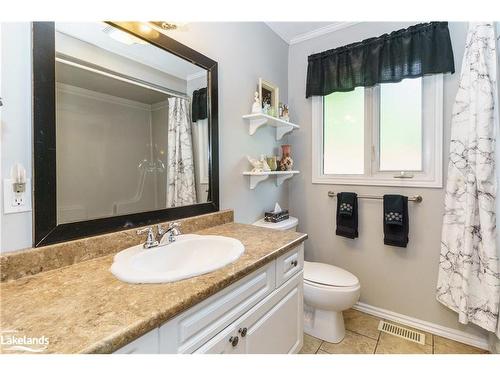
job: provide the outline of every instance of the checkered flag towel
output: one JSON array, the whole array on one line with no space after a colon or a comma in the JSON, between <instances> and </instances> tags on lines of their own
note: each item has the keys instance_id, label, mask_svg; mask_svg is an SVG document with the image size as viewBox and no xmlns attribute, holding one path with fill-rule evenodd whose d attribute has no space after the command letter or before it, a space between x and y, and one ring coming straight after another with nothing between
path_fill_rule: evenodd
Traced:
<instances>
[{"instance_id":1,"label":"checkered flag towel","mask_svg":"<svg viewBox=\"0 0 500 375\"><path fill-rule=\"evenodd\" d=\"M402 247L406 247L408 242L409 225L408 214L408 199L406 196L398 195L384 195L383 214L384 244L392 246Z\"/></svg>"},{"instance_id":2,"label":"checkered flag towel","mask_svg":"<svg viewBox=\"0 0 500 375\"><path fill-rule=\"evenodd\" d=\"M347 216L351 216L353 212L353 205L349 203L341 203L340 206L340 214L343 215Z\"/></svg>"},{"instance_id":3,"label":"checkered flag towel","mask_svg":"<svg viewBox=\"0 0 500 375\"><path fill-rule=\"evenodd\" d=\"M391 212L393 211L389 212L384 214L385 218L385 222L386 224L401 225L403 224L403 217L402 213L396 212Z\"/></svg>"},{"instance_id":4,"label":"checkered flag towel","mask_svg":"<svg viewBox=\"0 0 500 375\"><path fill-rule=\"evenodd\" d=\"M336 230L336 235L348 238L353 239L358 237L358 217L357 194L350 192L342 192L337 194Z\"/></svg>"}]
</instances>

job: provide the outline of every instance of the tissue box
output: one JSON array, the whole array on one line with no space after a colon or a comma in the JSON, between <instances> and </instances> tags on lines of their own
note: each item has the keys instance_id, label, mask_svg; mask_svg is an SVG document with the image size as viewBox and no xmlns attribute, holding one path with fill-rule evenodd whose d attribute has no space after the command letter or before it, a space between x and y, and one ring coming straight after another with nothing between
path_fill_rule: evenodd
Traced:
<instances>
[{"instance_id":1,"label":"tissue box","mask_svg":"<svg viewBox=\"0 0 500 375\"><path fill-rule=\"evenodd\" d=\"M272 222L275 223L286 220L289 218L289 211L286 209L284 209L279 212L265 212L265 215L264 220L268 222Z\"/></svg>"}]
</instances>

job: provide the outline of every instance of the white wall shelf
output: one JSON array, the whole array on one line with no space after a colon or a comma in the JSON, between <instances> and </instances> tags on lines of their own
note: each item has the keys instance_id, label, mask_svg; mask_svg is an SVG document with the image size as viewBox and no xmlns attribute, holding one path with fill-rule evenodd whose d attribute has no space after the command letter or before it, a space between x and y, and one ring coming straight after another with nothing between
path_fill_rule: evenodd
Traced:
<instances>
[{"instance_id":1,"label":"white wall shelf","mask_svg":"<svg viewBox=\"0 0 500 375\"><path fill-rule=\"evenodd\" d=\"M276 186L280 186L285 180L292 178L295 174L299 174L301 172L291 170L293 171L280 171L258 172L243 172L243 175L249 176L250 180L250 189L255 189L258 184L263 181L269 178L269 176L275 176L276 180Z\"/></svg>"},{"instance_id":2,"label":"white wall shelf","mask_svg":"<svg viewBox=\"0 0 500 375\"><path fill-rule=\"evenodd\" d=\"M245 115L241 117L249 122L249 134L252 135L261 127L265 125L271 126L276 128L276 140L282 140L283 136L291 132L296 129L300 129L300 126L284 120L266 114L258 113Z\"/></svg>"}]
</instances>

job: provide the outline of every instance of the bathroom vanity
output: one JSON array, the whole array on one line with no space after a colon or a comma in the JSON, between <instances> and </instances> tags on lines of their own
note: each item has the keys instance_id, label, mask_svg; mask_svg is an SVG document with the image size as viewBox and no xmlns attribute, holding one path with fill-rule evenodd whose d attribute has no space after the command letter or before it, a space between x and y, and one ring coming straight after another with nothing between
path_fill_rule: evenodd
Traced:
<instances>
[{"instance_id":1,"label":"bathroom vanity","mask_svg":"<svg viewBox=\"0 0 500 375\"><path fill-rule=\"evenodd\" d=\"M299 351L302 345L303 275L303 243L308 235L234 223L232 210L219 211L218 65L216 61L164 34L160 23L110 22L103 23L33 22L33 117L34 203L33 248L0 256L1 306L2 329L7 335L48 339L44 344L33 349L0 345L0 352L81 353L291 353ZM162 241L153 238L152 225L180 222L183 235L220 236L217 242L175 246L152 249ZM146 230L149 235L142 258L147 267L132 275L128 273L138 258L120 266L113 263L115 255L122 250L142 251ZM204 268L202 272L186 273L187 263ZM172 142L182 138L182 153ZM164 279L152 278L159 273L168 274ZM176 270L183 277L172 277ZM94 177L97 164L100 175Z\"/></svg>"},{"instance_id":2,"label":"bathroom vanity","mask_svg":"<svg viewBox=\"0 0 500 375\"><path fill-rule=\"evenodd\" d=\"M115 253L144 240L133 231L119 232L2 256L2 303L0 307L2 328L29 337L46 336L48 344L41 353L297 353L302 346L303 326L303 243L308 235L296 232L272 230L233 222L231 210L180 220L186 233L231 237L242 242L246 249L238 260L213 272L174 282L153 284L130 284L119 280L110 271ZM6 350L2 347L4 353L22 353L17 350ZM57 267L50 263L56 256L58 263ZM60 254L76 257L70 260ZM101 253L106 249L112 249L106 254Z\"/></svg>"},{"instance_id":3,"label":"bathroom vanity","mask_svg":"<svg viewBox=\"0 0 500 375\"><path fill-rule=\"evenodd\" d=\"M186 311L170 321L149 332L114 353L222 353L247 354L270 353L297 353L302 346L303 330L303 290L302 279L303 257L303 245L299 245L261 268Z\"/></svg>"}]
</instances>

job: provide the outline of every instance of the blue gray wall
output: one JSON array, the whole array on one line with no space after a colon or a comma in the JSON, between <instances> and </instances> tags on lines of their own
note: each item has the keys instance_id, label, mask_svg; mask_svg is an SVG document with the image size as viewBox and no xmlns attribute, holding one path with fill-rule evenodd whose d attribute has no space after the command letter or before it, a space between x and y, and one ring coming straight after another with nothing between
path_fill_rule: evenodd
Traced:
<instances>
[{"instance_id":1,"label":"blue gray wall","mask_svg":"<svg viewBox=\"0 0 500 375\"><path fill-rule=\"evenodd\" d=\"M262 216L264 210L273 207L276 201L286 207L288 203L288 191L286 184L276 188L272 180L264 181L254 190L250 190L248 178L241 174L250 168L244 155L277 154L278 148L274 133L270 128L259 129L254 136L248 136L248 126L240 117L250 111L259 76L280 86L280 94L284 102L288 96L288 45L263 23L190 23L180 30L169 33L172 37L219 62L219 100L220 184L221 208L234 208L236 221L250 223ZM13 162L20 162L28 168L28 178L31 174L32 143L31 138L31 35L29 23L2 23L1 28L2 70L1 95L4 99L5 106L1 109L2 123L1 166L2 176L7 176ZM5 252L30 247L32 240L32 213L1 215L1 251Z\"/></svg>"},{"instance_id":2,"label":"blue gray wall","mask_svg":"<svg viewBox=\"0 0 500 375\"><path fill-rule=\"evenodd\" d=\"M377 307L448 327L482 335L481 331L471 326L466 327L458 324L456 314L436 301L435 295L440 247L440 239L444 200L444 189L325 185L311 184L311 99L305 99L305 83L308 55L351 43L409 26L414 23L371 22L359 24L313 39L289 46L289 101L293 121L301 125L300 131L293 133L290 137L296 163L301 173L289 187L291 213L300 219L299 230L310 234L305 246L305 260L331 263L346 269L358 276L362 285L361 302ZM359 225L360 237L353 241L334 235L336 200L327 197L328 190L343 191L352 191L362 194L382 195L388 193L423 196L424 200L421 204L410 204L410 241L406 249L387 246L383 244L381 201L359 200ZM446 74L444 80L444 172L446 176L450 130L451 111L457 89L467 30L467 23L450 23L450 29L457 71L454 75Z\"/></svg>"}]
</instances>

